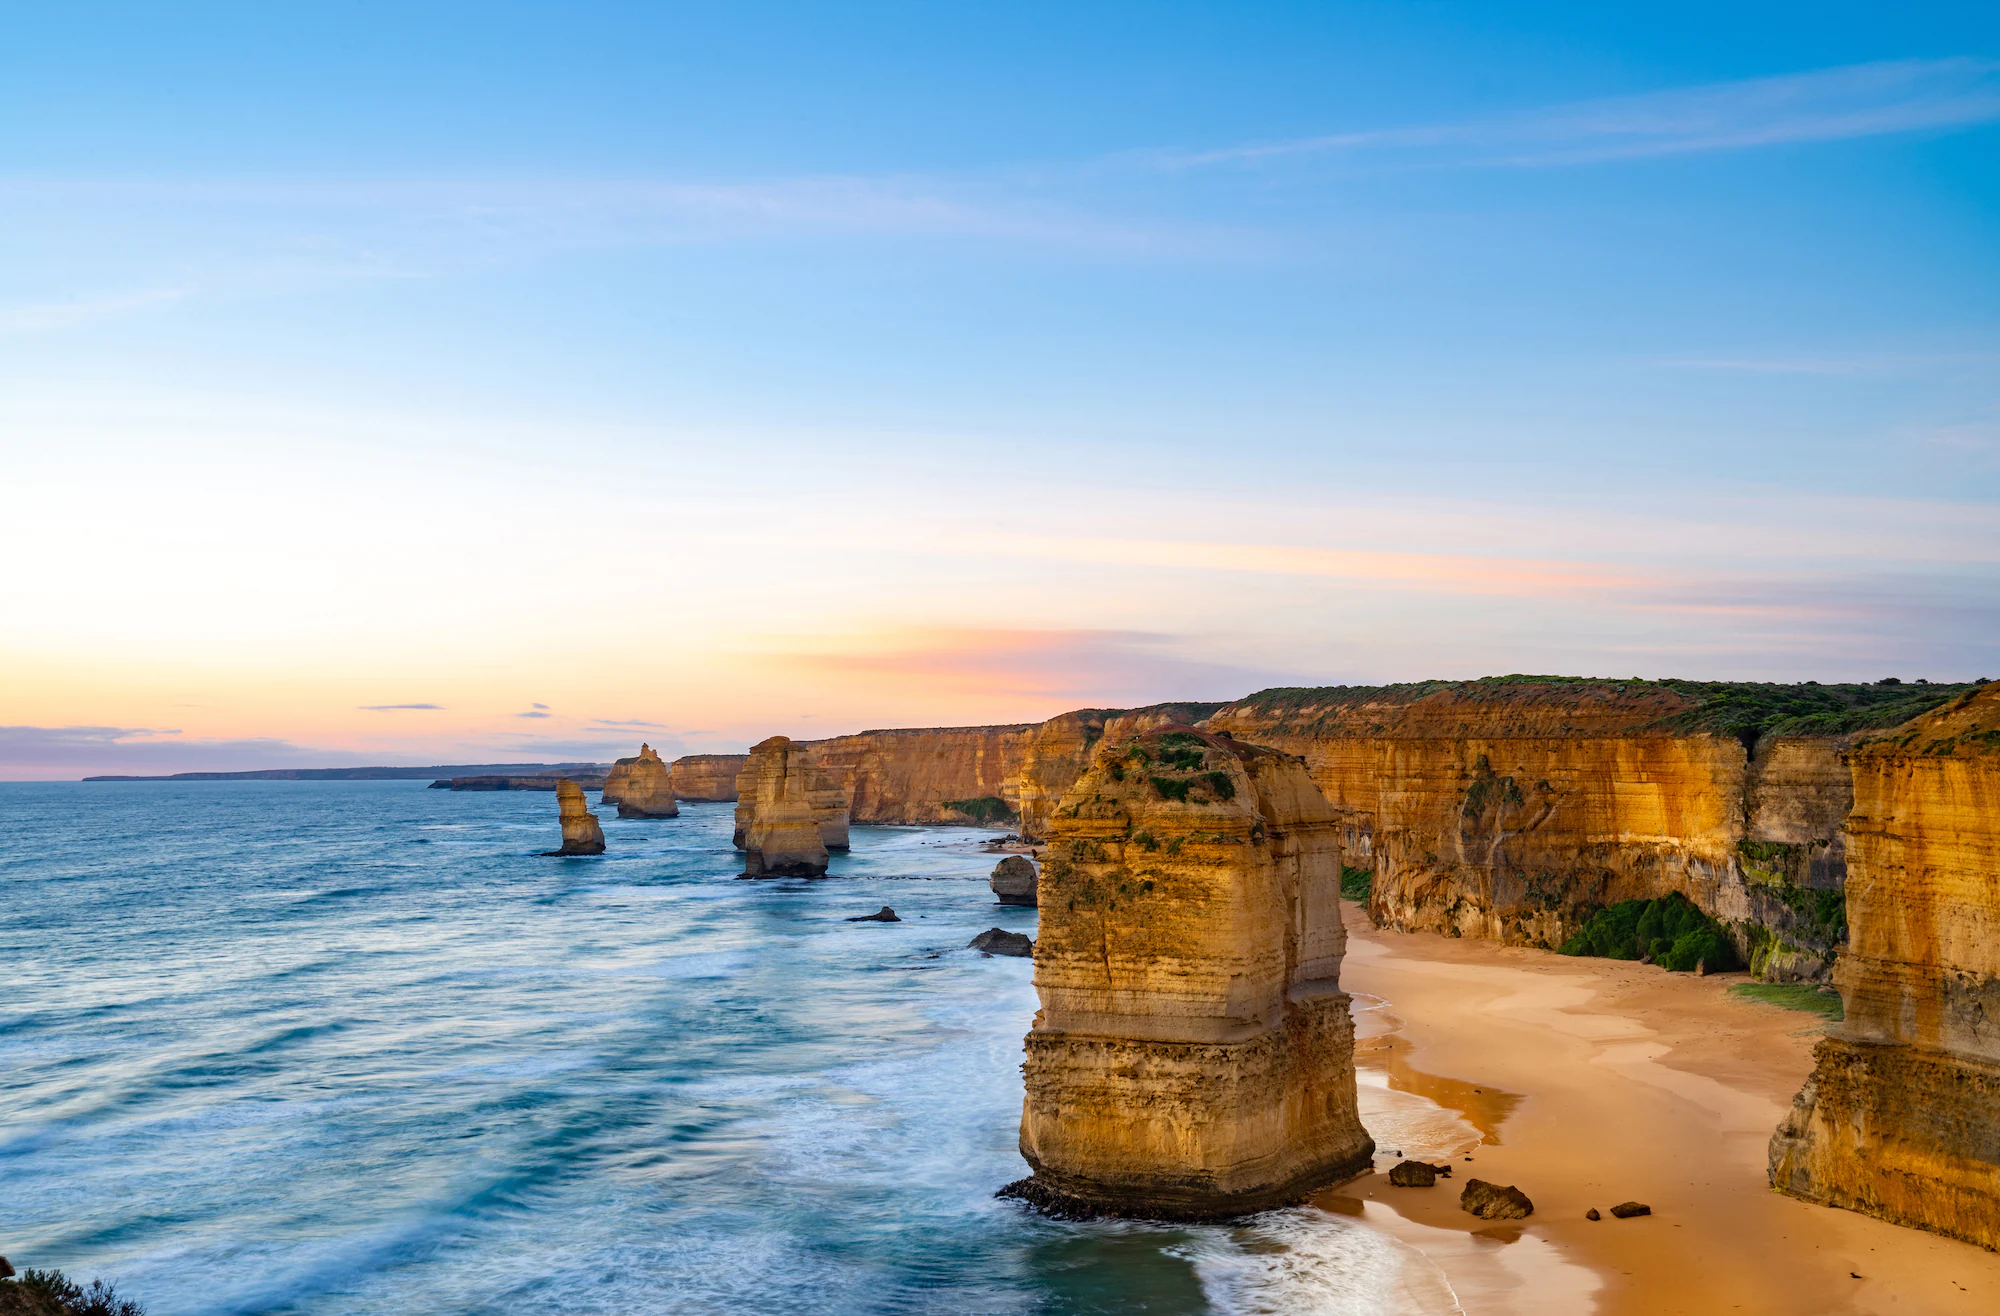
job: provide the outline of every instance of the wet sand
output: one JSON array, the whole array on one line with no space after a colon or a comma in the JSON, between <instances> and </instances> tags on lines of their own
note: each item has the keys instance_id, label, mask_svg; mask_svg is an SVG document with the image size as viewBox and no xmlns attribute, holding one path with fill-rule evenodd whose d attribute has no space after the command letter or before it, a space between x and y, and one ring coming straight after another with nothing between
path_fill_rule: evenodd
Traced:
<instances>
[{"instance_id":1,"label":"wet sand","mask_svg":"<svg viewBox=\"0 0 2000 1316\"><path fill-rule=\"evenodd\" d=\"M1449 1278L1466 1313L1491 1313L1980 1313L2000 1311L2000 1255L1859 1215L1794 1201L1769 1190L1765 1171L1767 1139L1811 1068L1811 1048L1826 1025L1818 1017L1726 995L1743 974L1696 977L1636 964L1581 958L1432 935L1377 932L1356 906L1347 905L1350 944L1342 981L1355 996L1363 1109L1381 1144L1376 1173L1319 1196L1317 1206L1353 1215L1422 1250ZM1526 1222L1488 1223L1457 1209L1462 1183L1472 1176L1521 1187L1536 1205ZM1394 1188L1386 1180L1399 1141L1426 1160L1451 1154L1454 1176L1432 1189ZM1651 1205L1651 1217L1614 1220L1608 1208L1631 1198Z\"/></svg>"}]
</instances>

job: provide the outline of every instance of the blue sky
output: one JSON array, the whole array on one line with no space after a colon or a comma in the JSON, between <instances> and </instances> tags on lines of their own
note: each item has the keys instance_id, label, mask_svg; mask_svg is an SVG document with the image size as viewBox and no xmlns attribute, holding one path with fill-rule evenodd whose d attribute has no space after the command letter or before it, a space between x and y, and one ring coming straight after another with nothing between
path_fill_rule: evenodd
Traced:
<instances>
[{"instance_id":1,"label":"blue sky","mask_svg":"<svg viewBox=\"0 0 2000 1316\"><path fill-rule=\"evenodd\" d=\"M2000 14L1985 6L1202 5L946 7L358 5L17 8L0 21L0 422L20 505L0 548L55 569L1 586L0 721L33 744L209 747L466 759L587 753L626 722L656 724L669 747L720 748L770 731L1036 717L1084 704L1242 693L1257 685L1533 670L1778 679L1990 675L2000 670L2000 227Z\"/></svg>"}]
</instances>

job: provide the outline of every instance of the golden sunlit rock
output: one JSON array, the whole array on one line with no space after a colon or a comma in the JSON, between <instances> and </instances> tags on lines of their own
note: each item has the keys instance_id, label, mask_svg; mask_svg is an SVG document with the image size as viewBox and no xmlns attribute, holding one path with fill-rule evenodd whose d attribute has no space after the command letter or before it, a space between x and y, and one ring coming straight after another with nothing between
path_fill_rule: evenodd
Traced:
<instances>
[{"instance_id":1,"label":"golden sunlit rock","mask_svg":"<svg viewBox=\"0 0 2000 1316\"><path fill-rule=\"evenodd\" d=\"M1366 1168L1374 1145L1357 1118L1349 1002L1338 981L1346 939L1339 912L1339 821L1299 760L1278 752L1178 727L1104 745L1055 811L1040 886L1041 924L1034 965L1041 1009L1027 1038L1021 1149L1035 1174L1007 1191L1053 1211L1188 1219L1223 1217L1279 1205Z\"/></svg>"}]
</instances>

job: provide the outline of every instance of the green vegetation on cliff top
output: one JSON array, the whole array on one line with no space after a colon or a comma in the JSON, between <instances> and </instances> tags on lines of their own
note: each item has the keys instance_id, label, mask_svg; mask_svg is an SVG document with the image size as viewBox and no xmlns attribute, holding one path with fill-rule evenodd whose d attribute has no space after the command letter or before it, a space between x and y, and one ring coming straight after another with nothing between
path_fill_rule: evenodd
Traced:
<instances>
[{"instance_id":1,"label":"green vegetation on cliff top","mask_svg":"<svg viewBox=\"0 0 2000 1316\"><path fill-rule=\"evenodd\" d=\"M1512 675L1461 681L1426 681L1374 686L1286 687L1265 690L1238 700L1233 709L1283 716L1312 708L1324 713L1361 704L1408 705L1433 694L1449 693L1478 702L1549 701L1569 695L1581 700L1626 702L1640 719L1632 729L1684 734L1710 733L1737 737L1749 745L1765 735L1837 735L1894 727L1978 686L1974 684L1905 683L1893 678L1872 684L1844 684L1695 681L1675 678L1618 680L1564 676Z\"/></svg>"}]
</instances>

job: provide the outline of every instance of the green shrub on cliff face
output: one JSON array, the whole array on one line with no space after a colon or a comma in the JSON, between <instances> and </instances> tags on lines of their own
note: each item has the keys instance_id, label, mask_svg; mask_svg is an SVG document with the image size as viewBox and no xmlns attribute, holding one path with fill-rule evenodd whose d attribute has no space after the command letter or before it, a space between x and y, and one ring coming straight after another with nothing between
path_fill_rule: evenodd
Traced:
<instances>
[{"instance_id":1,"label":"green shrub on cliff face","mask_svg":"<svg viewBox=\"0 0 2000 1316\"><path fill-rule=\"evenodd\" d=\"M1371 897L1373 870L1343 866L1341 871L1340 890L1343 898L1366 904Z\"/></svg>"},{"instance_id":2,"label":"green shrub on cliff face","mask_svg":"<svg viewBox=\"0 0 2000 1316\"><path fill-rule=\"evenodd\" d=\"M1671 971L1692 971L1700 963L1712 971L1739 967L1736 952L1720 927L1678 892L1656 901L1623 901L1599 912L1559 949L1561 954L1631 960L1648 958Z\"/></svg>"},{"instance_id":3,"label":"green shrub on cliff face","mask_svg":"<svg viewBox=\"0 0 2000 1316\"><path fill-rule=\"evenodd\" d=\"M1000 796L983 797L945 802L945 807L981 823L992 823L1010 821L1015 818L1014 812Z\"/></svg>"},{"instance_id":4,"label":"green shrub on cliff face","mask_svg":"<svg viewBox=\"0 0 2000 1316\"><path fill-rule=\"evenodd\" d=\"M115 1286L95 1279L88 1288L81 1287L58 1270L42 1270L29 1268L16 1279L0 1280L0 1316L145 1316L140 1303L118 1297Z\"/></svg>"}]
</instances>

